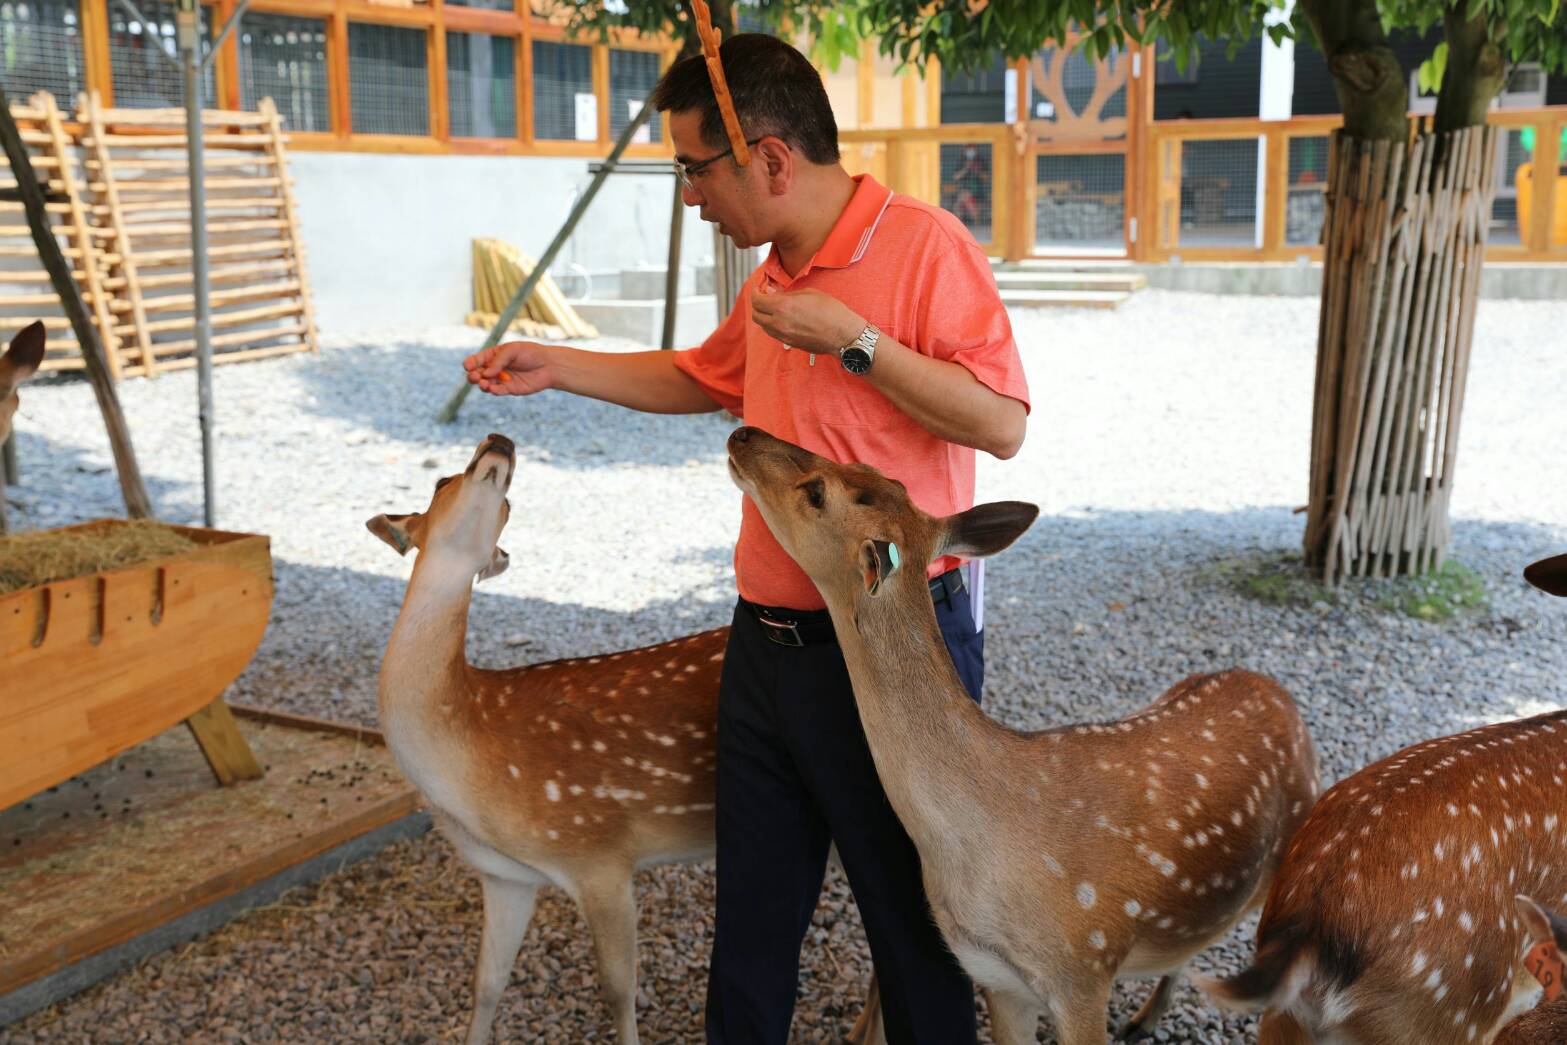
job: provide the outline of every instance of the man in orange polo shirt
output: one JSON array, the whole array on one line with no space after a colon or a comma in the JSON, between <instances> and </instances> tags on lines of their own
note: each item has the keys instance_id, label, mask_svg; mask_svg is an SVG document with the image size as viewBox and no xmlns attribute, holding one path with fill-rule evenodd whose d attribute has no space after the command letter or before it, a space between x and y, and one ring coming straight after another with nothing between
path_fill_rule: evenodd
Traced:
<instances>
[{"instance_id":1,"label":"man in orange polo shirt","mask_svg":"<svg viewBox=\"0 0 1567 1045\"><path fill-rule=\"evenodd\" d=\"M741 247L772 243L771 254L743 286L732 314L700 347L686 351L607 354L526 343L504 345L466 360L469 379L492 394L528 394L552 387L656 413L692 413L727 408L751 424L834 460L868 463L904 483L924 511L944 516L973 506L976 448L1005 459L1016 453L1025 434L1027 391L1021 363L985 254L952 215L888 190L868 176L851 178L839 163L836 125L820 77L798 50L770 36L742 33L722 43L721 58L752 160L745 168L734 162L701 56L675 63L653 97L668 119L687 202ZM819 897L830 841L836 843L870 939L889 1041L959 1045L976 1040L972 987L942 942L929 914L913 845L892 812L875 771L821 594L774 539L753 503L744 499L735 565L739 596L721 682L717 767L718 897L706 1019L708 1041L733 1045L786 1042L797 988L799 949ZM970 695L980 699L984 642L956 559L933 563L931 589L944 639Z\"/></svg>"}]
</instances>

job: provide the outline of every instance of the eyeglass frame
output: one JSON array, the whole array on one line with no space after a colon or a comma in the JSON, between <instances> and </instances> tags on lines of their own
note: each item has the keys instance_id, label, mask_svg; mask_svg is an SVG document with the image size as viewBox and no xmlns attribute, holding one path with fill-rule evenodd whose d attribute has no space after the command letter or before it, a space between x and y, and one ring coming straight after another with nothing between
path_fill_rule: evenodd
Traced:
<instances>
[{"instance_id":1,"label":"eyeglass frame","mask_svg":"<svg viewBox=\"0 0 1567 1045\"><path fill-rule=\"evenodd\" d=\"M697 191L696 187L691 180L691 175L699 173L713 163L734 153L734 147L732 146L724 151L689 165L676 159L673 164L677 176L684 187L692 191ZM764 135L757 138L745 141L747 146L754 146L768 136Z\"/></svg>"}]
</instances>

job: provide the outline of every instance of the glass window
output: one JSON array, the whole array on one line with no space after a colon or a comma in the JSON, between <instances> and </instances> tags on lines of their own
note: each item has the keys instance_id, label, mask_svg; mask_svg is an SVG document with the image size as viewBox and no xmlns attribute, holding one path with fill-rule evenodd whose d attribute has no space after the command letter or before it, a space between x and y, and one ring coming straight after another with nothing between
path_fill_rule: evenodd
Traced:
<instances>
[{"instance_id":1,"label":"glass window","mask_svg":"<svg viewBox=\"0 0 1567 1045\"><path fill-rule=\"evenodd\" d=\"M329 91L326 58L325 20L260 13L246 13L237 29L240 76L241 103L244 108L255 110L261 98L272 97L289 131L330 132Z\"/></svg>"},{"instance_id":2,"label":"glass window","mask_svg":"<svg viewBox=\"0 0 1567 1045\"><path fill-rule=\"evenodd\" d=\"M175 54L175 4L166 0L146 0L136 6L157 31L155 39L143 23L130 17L121 4L109 2L109 46L115 107L150 108L182 107L184 103L183 74L158 51ZM210 107L217 106L213 69L209 66L203 82L203 105ZM204 55L210 48L212 37L212 24L209 10L204 5L200 13Z\"/></svg>"},{"instance_id":3,"label":"glass window","mask_svg":"<svg viewBox=\"0 0 1567 1045\"><path fill-rule=\"evenodd\" d=\"M429 135L429 98L426 30L362 23L349 23L349 71L352 132L365 134Z\"/></svg>"},{"instance_id":4,"label":"glass window","mask_svg":"<svg viewBox=\"0 0 1567 1045\"><path fill-rule=\"evenodd\" d=\"M532 44L534 101L533 105L534 137L541 140L597 140L597 99L593 89L591 46L536 40Z\"/></svg>"},{"instance_id":5,"label":"glass window","mask_svg":"<svg viewBox=\"0 0 1567 1045\"><path fill-rule=\"evenodd\" d=\"M517 134L516 106L515 42L513 38L479 33L447 32L447 61L450 134L455 137L512 138Z\"/></svg>"},{"instance_id":6,"label":"glass window","mask_svg":"<svg viewBox=\"0 0 1567 1045\"><path fill-rule=\"evenodd\" d=\"M74 105L77 94L85 89L83 53L75 0L15 0L0 4L0 33L5 45L0 51L0 77L11 100L20 103L37 91L49 91L66 110Z\"/></svg>"},{"instance_id":7,"label":"glass window","mask_svg":"<svg viewBox=\"0 0 1567 1045\"><path fill-rule=\"evenodd\" d=\"M660 56L656 52L610 49L610 136L616 139L641 108L660 76ZM645 128L637 134L636 141L658 141L661 137L660 117L655 111Z\"/></svg>"}]
</instances>

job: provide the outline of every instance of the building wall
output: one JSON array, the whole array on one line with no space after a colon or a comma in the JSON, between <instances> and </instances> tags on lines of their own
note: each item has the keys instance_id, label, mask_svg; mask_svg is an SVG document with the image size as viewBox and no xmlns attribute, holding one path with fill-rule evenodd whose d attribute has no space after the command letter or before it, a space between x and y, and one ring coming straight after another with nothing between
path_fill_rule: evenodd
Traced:
<instances>
[{"instance_id":1,"label":"building wall","mask_svg":"<svg viewBox=\"0 0 1567 1045\"><path fill-rule=\"evenodd\" d=\"M296 153L290 156L319 321L326 331L405 323L411 326L461 322L472 302L471 241L477 237L501 238L538 257L566 218L573 192L588 185L588 160L543 157L421 156L350 153ZM552 269L557 272L573 261L601 273L642 265L665 266L673 188L669 176L611 175ZM699 264L712 256L711 229L691 208L685 209L682 258L686 264Z\"/></svg>"}]
</instances>

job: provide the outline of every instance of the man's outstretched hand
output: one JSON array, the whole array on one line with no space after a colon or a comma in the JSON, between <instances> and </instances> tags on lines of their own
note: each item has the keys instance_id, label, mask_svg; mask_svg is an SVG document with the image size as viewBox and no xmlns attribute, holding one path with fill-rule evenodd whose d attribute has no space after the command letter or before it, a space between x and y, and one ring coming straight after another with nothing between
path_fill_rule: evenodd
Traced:
<instances>
[{"instance_id":1,"label":"man's outstretched hand","mask_svg":"<svg viewBox=\"0 0 1567 1045\"><path fill-rule=\"evenodd\" d=\"M490 348L465 358L463 363L468 381L478 386L481 391L494 395L529 395L551 387L551 379L548 368L548 347L532 342L512 342Z\"/></svg>"}]
</instances>

